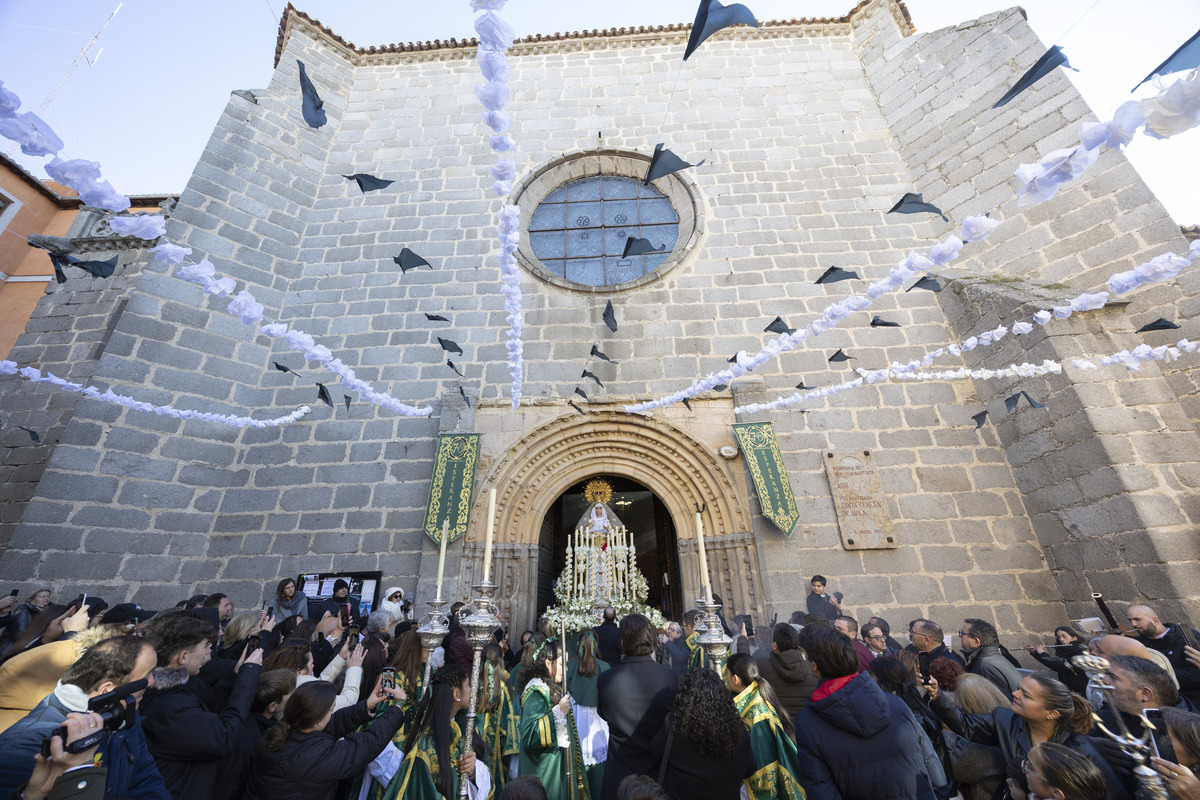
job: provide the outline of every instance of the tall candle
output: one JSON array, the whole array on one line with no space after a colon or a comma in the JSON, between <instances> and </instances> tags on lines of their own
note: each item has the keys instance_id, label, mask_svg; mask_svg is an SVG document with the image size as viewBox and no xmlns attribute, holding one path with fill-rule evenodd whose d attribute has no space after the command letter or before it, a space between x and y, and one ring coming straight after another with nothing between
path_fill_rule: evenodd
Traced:
<instances>
[{"instance_id":1,"label":"tall candle","mask_svg":"<svg viewBox=\"0 0 1200 800\"><path fill-rule=\"evenodd\" d=\"M489 492L488 515L485 544L483 572L483 582L488 584L490 577L490 570L492 554L496 498L496 488L491 488Z\"/></svg>"},{"instance_id":2,"label":"tall candle","mask_svg":"<svg viewBox=\"0 0 1200 800\"><path fill-rule=\"evenodd\" d=\"M706 601L711 602L711 589L710 580L703 535L703 529L701 515L698 511L695 516L702 584L702 588Z\"/></svg>"},{"instance_id":3,"label":"tall candle","mask_svg":"<svg viewBox=\"0 0 1200 800\"><path fill-rule=\"evenodd\" d=\"M448 519L443 522L441 539L437 580L437 600L441 602L442 596L442 588L446 551L448 536Z\"/></svg>"}]
</instances>

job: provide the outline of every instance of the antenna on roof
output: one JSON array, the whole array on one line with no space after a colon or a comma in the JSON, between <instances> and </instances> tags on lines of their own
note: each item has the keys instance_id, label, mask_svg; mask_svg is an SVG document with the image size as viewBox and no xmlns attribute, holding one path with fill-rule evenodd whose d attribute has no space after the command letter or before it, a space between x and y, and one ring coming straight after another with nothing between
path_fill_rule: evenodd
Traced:
<instances>
[{"instance_id":1,"label":"antenna on roof","mask_svg":"<svg viewBox=\"0 0 1200 800\"><path fill-rule=\"evenodd\" d=\"M96 33L82 49L80 53L75 59L55 87L38 108L36 114L41 117L81 64L86 60L90 66L95 66L104 48L99 48L94 57L90 56L90 50L94 47L109 24L123 6L123 1L116 8ZM7 153L9 157L14 156L20 144L14 144Z\"/></svg>"}]
</instances>

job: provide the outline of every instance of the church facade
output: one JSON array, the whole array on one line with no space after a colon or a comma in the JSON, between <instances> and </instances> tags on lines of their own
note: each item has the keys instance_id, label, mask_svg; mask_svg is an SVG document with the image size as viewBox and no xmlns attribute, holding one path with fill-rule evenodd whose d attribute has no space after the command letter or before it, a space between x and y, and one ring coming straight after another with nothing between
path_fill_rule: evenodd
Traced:
<instances>
[{"instance_id":1,"label":"church facade","mask_svg":"<svg viewBox=\"0 0 1200 800\"><path fill-rule=\"evenodd\" d=\"M168 223L167 237L205 257L266 305L266 317L308 331L372 385L434 414L406 419L360 400L281 343L264 338L130 244L88 232L85 213L71 235L124 254L91 332L72 323L87 287L73 279L45 296L9 358L160 404L275 417L308 402L315 411L291 426L245 431L66 399L8 377L0 385L6 410L5 464L30 466L7 484L0 580L96 590L157 609L214 586L245 608L263 602L280 576L375 569L422 600L433 597L438 548L422 531L439 433L480 434L470 530L447 553L448 597L463 597L480 577L488 490L498 491L493 574L506 618L526 628L548 600L588 480L610 481L654 600L677 617L698 594L697 513L703 527L712 583L731 613L766 621L804 607L809 575L823 573L857 619L990 619L1003 631L1049 631L1070 617L1096 616L1089 595L1156 603L1164 618L1198 613L1195 524L1200 514L1199 374L1187 359L1134 373L1078 372L1016 380L879 383L788 410L739 415L734 408L854 377L853 369L908 361L1100 286L1111 274L1188 243L1121 153L1105 152L1090 173L1041 206L1016 209L1015 166L1075 142L1081 121L1095 117L1059 71L999 110L989 107L1044 50L1017 8L933 33L919 33L897 0L864 0L845 17L725 29L680 67L688 26L531 37L509 51L518 179L509 200L521 206L525 379L522 405L511 408L489 167L493 160L472 87L482 82L470 41L358 49L295 9L284 12L271 85L234 93ZM742 350L759 351L774 316L798 328L862 284L814 282L834 265L874 281L912 249L928 248L968 215L989 213L1004 224L936 276L944 290L899 292L718 392L640 415L623 408L680 390ZM964 356L972 367L1096 356L1188 335L1197 282L1185 272L1178 281ZM789 536L764 517L732 424L771 421L800 516ZM873 469L888 541L854 544L825 462L852 456ZM643 185L653 147L661 142L698 166ZM319 90L329 122L314 130L301 119L298 61ZM885 214L905 192L920 192L949 216ZM621 259L608 240L639 234L664 249ZM1004 411L1003 398L1022 389L1046 407ZM1184 330L1137 335L1136 327L1165 314ZM365 195L347 176L359 172L394 181ZM392 258L407 246L431 265L402 272ZM315 402L314 380L330 384L334 408ZM31 423L46 432L36 445L14 431ZM438 336L459 344L450 367ZM991 420L977 429L972 416L987 407ZM900 327L869 327L873 313ZM601 318L611 300L618 330Z\"/></svg>"}]
</instances>

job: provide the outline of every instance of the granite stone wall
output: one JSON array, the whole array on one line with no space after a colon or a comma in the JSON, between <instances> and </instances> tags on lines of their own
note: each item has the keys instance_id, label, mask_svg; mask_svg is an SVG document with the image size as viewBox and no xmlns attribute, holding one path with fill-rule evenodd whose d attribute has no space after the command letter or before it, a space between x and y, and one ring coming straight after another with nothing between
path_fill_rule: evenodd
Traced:
<instances>
[{"instance_id":1,"label":"granite stone wall","mask_svg":"<svg viewBox=\"0 0 1200 800\"><path fill-rule=\"evenodd\" d=\"M301 379L272 369L273 360L300 370L301 358L224 313L224 303L146 263L102 353L96 378L156 402L275 416L302 403L315 404L310 417L284 429L241 431L141 415L82 400L0 562L0 579L88 587L157 607L216 586L242 606L257 604L280 576L327 569L381 569L387 580L428 590L434 547L419 531L437 433L475 426L458 388L494 418L507 401L504 307L500 297L486 133L472 89L479 79L472 49L454 46L401 54L359 55L294 13L276 71L267 89L233 93L168 227L168 238L192 247L256 294L268 316L312 333L369 382L407 402L435 406L429 419L403 419L356 400L347 412L334 386L334 409L315 403L315 366ZM568 289L525 275L526 406L504 419L504 436L482 442L481 482L510 455L495 442L517 438L565 406L592 343L621 364L589 364L606 385L592 396L609 405L670 393L768 339L761 329L777 315L801 325L858 284L813 285L830 265L873 279L950 228L939 220L883 214L905 191L923 191L957 219L996 204L1022 151L1049 143L1087 108L1058 76L992 127L1025 132L976 140L950 124L988 94L961 55L975 47L1010 49L1015 55L997 85L1019 74L1033 36L1014 13L911 38L895 2L871 0L846 23L802 24L716 37L679 71L684 32L616 35L514 47L511 105L522 173L595 149L649 154L660 141L705 167L690 172L703 222L697 246L669 272L639 288L617 291ZM790 540L756 514L751 530L768 615L803 606L803 576L822 571L859 615L993 618L1002 630L1049 630L1064 619L1063 594L1075 599L1073 551L1043 532L1045 478L1014 454L1023 441L1014 423L977 432L970 418L997 390L961 383L878 386L772 416L803 516ZM842 347L864 368L916 358L971 331L986 315L969 299L945 306L931 292L899 293L733 386L734 401L751 402L853 376L827 356ZM821 456L824 449L872 451L900 547L881 551L843 551ZM1048 271L1063 237L1013 217L994 244L967 246L968 272L1026 270L1036 281L1063 277L1026 268L1031 252ZM672 409L671 423L714 449L735 418L726 404L699 404L694 412ZM304 61L330 116L316 131L301 120L296 58ZM1104 228L1126 259L1148 250L1153 221L1137 229ZM369 172L396 182L366 196L342 175ZM1113 198L1070 190L1055 203L1107 209ZM463 381L446 366L438 335L462 344ZM390 259L408 246L434 265L402 274ZM956 95L939 127L935 84L948 75ZM1156 200L1121 189L1139 219L1156 217ZM610 298L621 326L611 334L600 319ZM1120 156L1104 156L1099 175L1123 174ZM869 329L874 312L903 327ZM4 382L6 398L29 390ZM1145 596L1145 581L1121 586ZM983 175L964 185L950 175ZM1090 452L1107 469L1103 447Z\"/></svg>"}]
</instances>

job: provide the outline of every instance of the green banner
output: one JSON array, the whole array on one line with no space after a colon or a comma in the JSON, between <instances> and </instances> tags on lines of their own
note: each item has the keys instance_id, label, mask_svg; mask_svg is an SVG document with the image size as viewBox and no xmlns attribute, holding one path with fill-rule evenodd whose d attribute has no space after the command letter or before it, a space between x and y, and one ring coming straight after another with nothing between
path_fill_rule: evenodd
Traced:
<instances>
[{"instance_id":1,"label":"green banner","mask_svg":"<svg viewBox=\"0 0 1200 800\"><path fill-rule=\"evenodd\" d=\"M763 514L777 526L789 538L799 518L798 510L780 449L770 422L733 424L733 427L755 487Z\"/></svg>"},{"instance_id":2,"label":"green banner","mask_svg":"<svg viewBox=\"0 0 1200 800\"><path fill-rule=\"evenodd\" d=\"M449 542L466 533L470 515L472 491L479 448L479 434L440 434L423 528L433 541L440 544L443 522L448 521Z\"/></svg>"}]
</instances>

